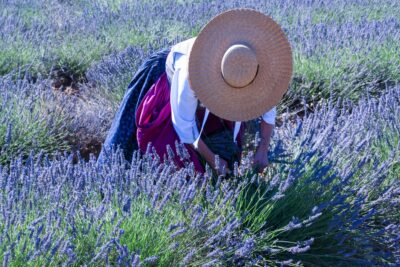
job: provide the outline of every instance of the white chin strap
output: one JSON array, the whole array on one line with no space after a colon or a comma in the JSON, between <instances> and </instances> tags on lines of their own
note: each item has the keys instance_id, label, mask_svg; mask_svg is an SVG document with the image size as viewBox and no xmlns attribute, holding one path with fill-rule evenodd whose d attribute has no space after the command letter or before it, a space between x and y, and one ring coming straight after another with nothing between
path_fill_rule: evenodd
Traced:
<instances>
[{"instance_id":1,"label":"white chin strap","mask_svg":"<svg viewBox=\"0 0 400 267\"><path fill-rule=\"evenodd\" d=\"M235 143L238 141L236 141L238 133L239 133L241 125L241 122L239 121L237 122L235 122L234 131L234 141Z\"/></svg>"},{"instance_id":2,"label":"white chin strap","mask_svg":"<svg viewBox=\"0 0 400 267\"><path fill-rule=\"evenodd\" d=\"M203 130L208 117L210 112L208 109L206 109L202 124L201 129L199 133L199 135L193 144L196 149L198 148L198 143L199 141ZM240 129L241 123L242 122L235 122L234 130L234 134L233 139L236 144L236 139Z\"/></svg>"}]
</instances>

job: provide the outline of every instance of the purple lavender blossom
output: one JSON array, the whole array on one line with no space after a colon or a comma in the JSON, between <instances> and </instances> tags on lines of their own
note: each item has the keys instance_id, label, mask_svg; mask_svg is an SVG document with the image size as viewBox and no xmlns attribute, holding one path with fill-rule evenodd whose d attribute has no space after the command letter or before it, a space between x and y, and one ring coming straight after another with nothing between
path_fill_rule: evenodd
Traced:
<instances>
[{"instance_id":1,"label":"purple lavender blossom","mask_svg":"<svg viewBox=\"0 0 400 267\"><path fill-rule=\"evenodd\" d=\"M152 256L148 257L141 262L144 264L156 264L158 262L159 258L158 256Z\"/></svg>"},{"instance_id":2,"label":"purple lavender blossom","mask_svg":"<svg viewBox=\"0 0 400 267\"><path fill-rule=\"evenodd\" d=\"M236 255L243 258L244 257L250 257L250 255L252 252L255 246L255 240L252 238L248 238L250 239L245 240L244 244L238 249L235 251L235 255Z\"/></svg>"}]
</instances>

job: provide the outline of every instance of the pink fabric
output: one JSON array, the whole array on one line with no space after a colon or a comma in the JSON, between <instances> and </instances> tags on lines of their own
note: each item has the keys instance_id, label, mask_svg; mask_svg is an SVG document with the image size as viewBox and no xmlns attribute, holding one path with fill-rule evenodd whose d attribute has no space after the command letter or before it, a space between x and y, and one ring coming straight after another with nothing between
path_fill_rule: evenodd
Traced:
<instances>
[{"instance_id":1,"label":"pink fabric","mask_svg":"<svg viewBox=\"0 0 400 267\"><path fill-rule=\"evenodd\" d=\"M167 151L167 145L170 145L175 155L174 162L180 167L184 167L184 162L181 161L177 155L176 151L175 142L180 140L173 127L171 118L170 95L170 91L166 73L165 72L149 90L144 97L138 108L136 114L137 136L137 140L139 148L143 153L146 151L148 143L150 142L162 160ZM185 144L190 156L190 160L194 163L195 170L204 174L204 169L199 159L195 150L188 145Z\"/></svg>"}]
</instances>

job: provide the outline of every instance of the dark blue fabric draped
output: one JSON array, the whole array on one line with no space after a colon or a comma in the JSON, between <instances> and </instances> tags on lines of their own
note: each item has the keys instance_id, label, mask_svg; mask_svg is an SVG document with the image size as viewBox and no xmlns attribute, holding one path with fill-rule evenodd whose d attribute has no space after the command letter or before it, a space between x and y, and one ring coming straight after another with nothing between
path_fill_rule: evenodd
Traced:
<instances>
[{"instance_id":1,"label":"dark blue fabric draped","mask_svg":"<svg viewBox=\"0 0 400 267\"><path fill-rule=\"evenodd\" d=\"M133 151L139 149L136 140L136 130L135 117L137 108L144 96L150 88L165 71L165 66L166 58L170 50L169 48L157 52L150 56L141 66L134 76L128 87L118 110L115 116L97 161L97 163L103 163L111 150L119 148L122 149L126 160L130 162L132 158Z\"/></svg>"}]
</instances>

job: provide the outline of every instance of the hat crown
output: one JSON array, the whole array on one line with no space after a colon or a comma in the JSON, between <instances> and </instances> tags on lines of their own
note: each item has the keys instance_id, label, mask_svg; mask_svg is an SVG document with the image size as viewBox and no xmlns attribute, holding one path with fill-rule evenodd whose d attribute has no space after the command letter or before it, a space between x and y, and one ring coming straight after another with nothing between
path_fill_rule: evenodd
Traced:
<instances>
[{"instance_id":1,"label":"hat crown","mask_svg":"<svg viewBox=\"0 0 400 267\"><path fill-rule=\"evenodd\" d=\"M221 72L225 82L231 86L237 88L241 88L245 87L251 83L255 78L257 74L258 66L257 56L253 50L249 47L245 45L241 44L236 44L229 47L226 51L222 59L221 64Z\"/></svg>"}]
</instances>

